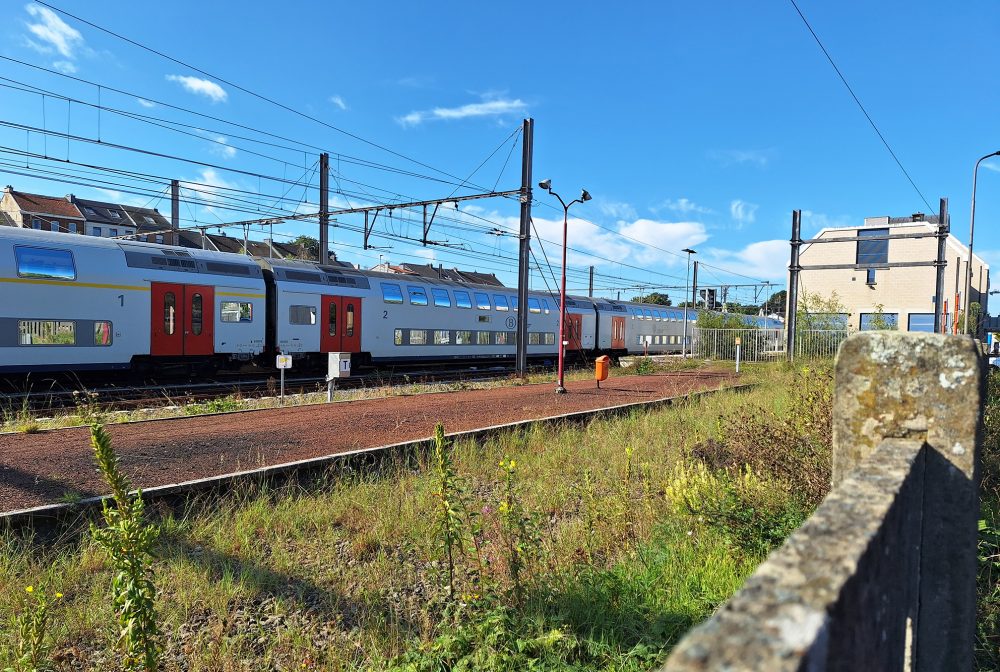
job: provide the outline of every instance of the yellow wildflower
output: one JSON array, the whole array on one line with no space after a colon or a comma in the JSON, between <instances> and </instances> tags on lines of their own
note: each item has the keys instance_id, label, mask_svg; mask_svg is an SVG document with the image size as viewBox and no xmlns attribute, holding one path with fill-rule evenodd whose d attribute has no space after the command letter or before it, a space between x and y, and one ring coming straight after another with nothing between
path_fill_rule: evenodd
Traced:
<instances>
[{"instance_id":1,"label":"yellow wildflower","mask_svg":"<svg viewBox=\"0 0 1000 672\"><path fill-rule=\"evenodd\" d=\"M33 586L30 585L25 588L25 589L27 593L33 593L34 591L34 590Z\"/></svg>"}]
</instances>

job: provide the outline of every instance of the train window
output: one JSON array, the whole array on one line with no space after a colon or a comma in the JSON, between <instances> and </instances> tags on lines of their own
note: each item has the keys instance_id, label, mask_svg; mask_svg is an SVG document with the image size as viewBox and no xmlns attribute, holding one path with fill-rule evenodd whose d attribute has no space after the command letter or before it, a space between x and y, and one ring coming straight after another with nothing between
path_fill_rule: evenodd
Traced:
<instances>
[{"instance_id":1,"label":"train window","mask_svg":"<svg viewBox=\"0 0 1000 672\"><path fill-rule=\"evenodd\" d=\"M435 307L451 307L451 302L450 297L446 289L435 288L431 290Z\"/></svg>"},{"instance_id":2,"label":"train window","mask_svg":"<svg viewBox=\"0 0 1000 672\"><path fill-rule=\"evenodd\" d=\"M411 286L407 286L409 297L409 301L411 305L417 305L424 306L428 305L427 293L423 287L409 285Z\"/></svg>"},{"instance_id":3,"label":"train window","mask_svg":"<svg viewBox=\"0 0 1000 672\"><path fill-rule=\"evenodd\" d=\"M76 345L75 330L75 322L71 321L41 320L18 320L19 345Z\"/></svg>"},{"instance_id":4,"label":"train window","mask_svg":"<svg viewBox=\"0 0 1000 672\"><path fill-rule=\"evenodd\" d=\"M510 300L509 298L511 308L515 311L519 310L517 297L510 297Z\"/></svg>"},{"instance_id":5,"label":"train window","mask_svg":"<svg viewBox=\"0 0 1000 672\"><path fill-rule=\"evenodd\" d=\"M249 302L238 302L222 301L220 307L221 322L252 322L253 312L253 304Z\"/></svg>"},{"instance_id":6,"label":"train window","mask_svg":"<svg viewBox=\"0 0 1000 672\"><path fill-rule=\"evenodd\" d=\"M488 315L479 315L478 318L478 322L483 323L488 323L491 321L491 317Z\"/></svg>"},{"instance_id":7,"label":"train window","mask_svg":"<svg viewBox=\"0 0 1000 672\"><path fill-rule=\"evenodd\" d=\"M507 332L501 331L497 331L499 332L494 332L495 336L495 345L507 345Z\"/></svg>"},{"instance_id":8,"label":"train window","mask_svg":"<svg viewBox=\"0 0 1000 672\"><path fill-rule=\"evenodd\" d=\"M388 283L381 283L383 297L384 303L394 303L399 304L403 303L403 298L400 285Z\"/></svg>"},{"instance_id":9,"label":"train window","mask_svg":"<svg viewBox=\"0 0 1000 672\"><path fill-rule=\"evenodd\" d=\"M467 345L472 344L472 331L456 331L456 336L455 341L456 345Z\"/></svg>"},{"instance_id":10,"label":"train window","mask_svg":"<svg viewBox=\"0 0 1000 672\"><path fill-rule=\"evenodd\" d=\"M529 312L534 313L542 313L541 305L538 299L529 297L528 302Z\"/></svg>"},{"instance_id":11,"label":"train window","mask_svg":"<svg viewBox=\"0 0 1000 672\"><path fill-rule=\"evenodd\" d=\"M645 318L645 319L650 320L652 319L652 313L650 309L644 309L643 311Z\"/></svg>"},{"instance_id":12,"label":"train window","mask_svg":"<svg viewBox=\"0 0 1000 672\"><path fill-rule=\"evenodd\" d=\"M540 332L529 332L528 337L528 345L536 345L540 344Z\"/></svg>"},{"instance_id":13,"label":"train window","mask_svg":"<svg viewBox=\"0 0 1000 672\"><path fill-rule=\"evenodd\" d=\"M195 293L192 298L191 305L191 329L194 336L201 335L203 328L203 298L201 294Z\"/></svg>"},{"instance_id":14,"label":"train window","mask_svg":"<svg viewBox=\"0 0 1000 672\"><path fill-rule=\"evenodd\" d=\"M509 309L506 296L502 295L494 295L494 300L495 306L497 311L508 311Z\"/></svg>"},{"instance_id":15,"label":"train window","mask_svg":"<svg viewBox=\"0 0 1000 672\"><path fill-rule=\"evenodd\" d=\"M455 302L456 307L461 308L469 309L472 307L471 300L469 293L461 290L454 290Z\"/></svg>"},{"instance_id":16,"label":"train window","mask_svg":"<svg viewBox=\"0 0 1000 672\"><path fill-rule=\"evenodd\" d=\"M491 304L488 296L486 293L482 293L476 292L475 296L477 304L477 308L481 310L491 310Z\"/></svg>"},{"instance_id":17,"label":"train window","mask_svg":"<svg viewBox=\"0 0 1000 672\"><path fill-rule=\"evenodd\" d=\"M345 325L345 337L353 337L354 333L355 311L353 303L349 303L346 310Z\"/></svg>"},{"instance_id":18,"label":"train window","mask_svg":"<svg viewBox=\"0 0 1000 672\"><path fill-rule=\"evenodd\" d=\"M17 266L17 273L19 277L35 278L48 278L60 280L76 280L76 272L72 253L68 250L15 246L15 254Z\"/></svg>"},{"instance_id":19,"label":"train window","mask_svg":"<svg viewBox=\"0 0 1000 672\"><path fill-rule=\"evenodd\" d=\"M490 332L486 331L478 331L477 334L477 345L490 345Z\"/></svg>"},{"instance_id":20,"label":"train window","mask_svg":"<svg viewBox=\"0 0 1000 672\"><path fill-rule=\"evenodd\" d=\"M550 332L544 334L544 344L549 345L555 345L555 334Z\"/></svg>"},{"instance_id":21,"label":"train window","mask_svg":"<svg viewBox=\"0 0 1000 672\"><path fill-rule=\"evenodd\" d=\"M542 304L543 310L545 314L549 314L550 312L548 301L546 299L542 299Z\"/></svg>"},{"instance_id":22,"label":"train window","mask_svg":"<svg viewBox=\"0 0 1000 672\"><path fill-rule=\"evenodd\" d=\"M99 346L108 346L112 345L113 333L112 323L108 321L95 321L94 326L94 345Z\"/></svg>"},{"instance_id":23,"label":"train window","mask_svg":"<svg viewBox=\"0 0 1000 672\"><path fill-rule=\"evenodd\" d=\"M174 292L166 292L164 295L164 333L167 335L174 335L176 328L176 298Z\"/></svg>"},{"instance_id":24,"label":"train window","mask_svg":"<svg viewBox=\"0 0 1000 672\"><path fill-rule=\"evenodd\" d=\"M336 336L337 332L337 305L335 301L331 301L328 307L329 311L328 326L328 336Z\"/></svg>"},{"instance_id":25,"label":"train window","mask_svg":"<svg viewBox=\"0 0 1000 672\"><path fill-rule=\"evenodd\" d=\"M433 343L436 345L445 345L450 344L450 331L446 330L435 330L433 333Z\"/></svg>"},{"instance_id":26,"label":"train window","mask_svg":"<svg viewBox=\"0 0 1000 672\"><path fill-rule=\"evenodd\" d=\"M289 308L289 323L296 325L316 325L316 309L314 306L302 305L291 305Z\"/></svg>"},{"instance_id":27,"label":"train window","mask_svg":"<svg viewBox=\"0 0 1000 672\"><path fill-rule=\"evenodd\" d=\"M402 329L394 329L394 344L398 346L403 344L403 333Z\"/></svg>"},{"instance_id":28,"label":"train window","mask_svg":"<svg viewBox=\"0 0 1000 672\"><path fill-rule=\"evenodd\" d=\"M411 329L409 332L409 343L412 345L425 345L427 342L427 334L426 330L421 330Z\"/></svg>"}]
</instances>

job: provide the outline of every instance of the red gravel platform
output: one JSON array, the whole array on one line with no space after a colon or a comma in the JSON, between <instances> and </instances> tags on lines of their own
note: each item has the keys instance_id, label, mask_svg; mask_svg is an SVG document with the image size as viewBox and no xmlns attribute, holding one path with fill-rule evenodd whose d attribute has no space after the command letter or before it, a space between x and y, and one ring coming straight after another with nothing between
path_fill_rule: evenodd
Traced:
<instances>
[{"instance_id":1,"label":"red gravel platform","mask_svg":"<svg viewBox=\"0 0 1000 672\"><path fill-rule=\"evenodd\" d=\"M459 391L162 420L108 426L122 465L137 487L148 488L430 437L436 423L442 422L448 433L667 398L721 387L733 377L726 373L695 371L645 376L611 377L598 390L592 381L569 382L567 395L555 395L553 383L484 390ZM86 427L27 434L0 434L0 513L66 501L67 497L88 497L105 494L107 490L96 469Z\"/></svg>"}]
</instances>

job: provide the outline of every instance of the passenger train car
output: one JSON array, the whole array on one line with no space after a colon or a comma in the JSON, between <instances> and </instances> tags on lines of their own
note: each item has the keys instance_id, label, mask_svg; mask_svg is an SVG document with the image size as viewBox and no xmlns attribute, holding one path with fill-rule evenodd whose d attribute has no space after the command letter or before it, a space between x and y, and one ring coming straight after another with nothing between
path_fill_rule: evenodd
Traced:
<instances>
[{"instance_id":1,"label":"passenger train car","mask_svg":"<svg viewBox=\"0 0 1000 672\"><path fill-rule=\"evenodd\" d=\"M252 361L270 367L275 353L292 354L295 361L323 366L327 352L351 352L355 366L411 362L503 360L514 358L518 313L516 289L454 282L297 261L265 259L146 243L0 227L0 374L49 370L132 369L141 372L175 364L208 370ZM656 305L567 296L567 354L577 355L681 352L684 310ZM528 293L528 357L550 361L558 355L559 296L545 292ZM690 310L687 317L693 326L697 311Z\"/></svg>"}]
</instances>

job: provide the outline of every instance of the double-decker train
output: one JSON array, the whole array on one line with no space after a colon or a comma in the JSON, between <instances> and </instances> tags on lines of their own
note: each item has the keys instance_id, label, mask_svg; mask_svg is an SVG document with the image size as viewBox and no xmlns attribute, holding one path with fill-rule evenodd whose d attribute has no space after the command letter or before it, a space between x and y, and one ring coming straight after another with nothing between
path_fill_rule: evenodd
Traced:
<instances>
[{"instance_id":1,"label":"double-decker train","mask_svg":"<svg viewBox=\"0 0 1000 672\"><path fill-rule=\"evenodd\" d=\"M274 354L290 354L297 360L322 366L328 352L350 352L354 366L400 363L514 359L518 316L516 289L369 271L301 261L256 258L147 243L0 227L0 373L126 369L144 373L175 365L207 370L254 362L270 365ZM681 352L684 310L656 305L573 296L566 299L568 354L577 355ZM549 361L557 356L559 295L533 291L528 295L528 358Z\"/></svg>"}]
</instances>

